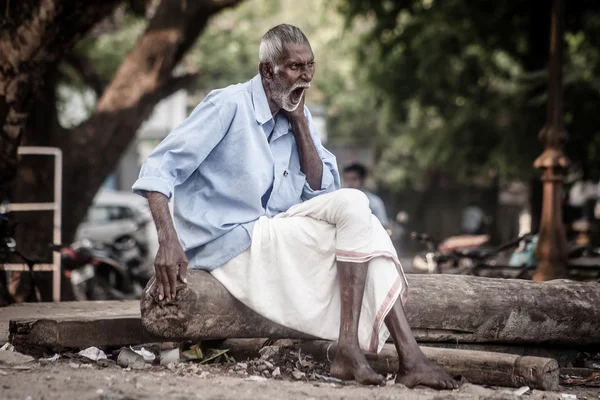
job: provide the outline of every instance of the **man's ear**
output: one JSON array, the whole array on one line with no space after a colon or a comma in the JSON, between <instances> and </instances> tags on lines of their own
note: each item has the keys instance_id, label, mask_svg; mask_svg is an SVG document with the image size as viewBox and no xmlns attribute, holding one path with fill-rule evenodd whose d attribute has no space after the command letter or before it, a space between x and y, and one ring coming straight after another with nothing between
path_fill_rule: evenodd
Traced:
<instances>
[{"instance_id":1,"label":"man's ear","mask_svg":"<svg viewBox=\"0 0 600 400\"><path fill-rule=\"evenodd\" d=\"M270 62L260 62L259 65L259 71L262 78L267 80L270 81L273 79L274 75L274 70Z\"/></svg>"}]
</instances>

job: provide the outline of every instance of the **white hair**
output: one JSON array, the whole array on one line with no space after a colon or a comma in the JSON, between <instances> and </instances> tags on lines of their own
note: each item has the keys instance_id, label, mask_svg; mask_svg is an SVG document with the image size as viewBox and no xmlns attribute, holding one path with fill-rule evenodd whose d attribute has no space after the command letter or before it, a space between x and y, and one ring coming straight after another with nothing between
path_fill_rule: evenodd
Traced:
<instances>
[{"instance_id":1,"label":"white hair","mask_svg":"<svg viewBox=\"0 0 600 400\"><path fill-rule=\"evenodd\" d=\"M307 38L299 28L288 24L281 24L272 28L262 37L259 48L259 63L271 63L276 73L278 64L283 54L285 44L289 43L296 44L310 44Z\"/></svg>"}]
</instances>

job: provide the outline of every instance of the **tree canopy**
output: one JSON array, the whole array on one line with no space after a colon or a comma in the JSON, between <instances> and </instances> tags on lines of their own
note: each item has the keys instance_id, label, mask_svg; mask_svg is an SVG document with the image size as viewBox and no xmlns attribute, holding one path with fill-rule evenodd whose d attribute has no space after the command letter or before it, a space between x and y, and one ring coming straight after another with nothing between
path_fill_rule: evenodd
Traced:
<instances>
[{"instance_id":1,"label":"tree canopy","mask_svg":"<svg viewBox=\"0 0 600 400\"><path fill-rule=\"evenodd\" d=\"M381 151L378 166L378 176L383 183L393 186L413 181L432 171L445 178L462 180L485 179L492 176L508 179L529 177L535 174L532 164L543 148L537 136L546 119L546 89L549 36L550 2L517 2L505 0L490 2L467 0L412 0L400 1L378 0L343 0L340 10L346 17L348 25L366 27L361 39L358 65L372 86L380 110L376 138ZM595 111L600 103L600 35L600 4L592 1L565 2L565 40L564 83L565 124L569 137L566 149L578 176L600 178L600 114Z\"/></svg>"}]
</instances>

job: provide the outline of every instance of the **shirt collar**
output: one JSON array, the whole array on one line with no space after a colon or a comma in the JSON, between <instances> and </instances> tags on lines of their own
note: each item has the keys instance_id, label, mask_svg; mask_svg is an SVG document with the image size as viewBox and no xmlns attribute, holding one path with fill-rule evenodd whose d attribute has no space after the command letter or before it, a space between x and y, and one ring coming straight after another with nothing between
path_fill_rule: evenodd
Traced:
<instances>
[{"instance_id":1,"label":"shirt collar","mask_svg":"<svg viewBox=\"0 0 600 400\"><path fill-rule=\"evenodd\" d=\"M252 98L253 102L254 110L257 122L261 124L261 125L272 119L272 115L269 106L265 91L262 83L262 79L259 73L251 81Z\"/></svg>"}]
</instances>

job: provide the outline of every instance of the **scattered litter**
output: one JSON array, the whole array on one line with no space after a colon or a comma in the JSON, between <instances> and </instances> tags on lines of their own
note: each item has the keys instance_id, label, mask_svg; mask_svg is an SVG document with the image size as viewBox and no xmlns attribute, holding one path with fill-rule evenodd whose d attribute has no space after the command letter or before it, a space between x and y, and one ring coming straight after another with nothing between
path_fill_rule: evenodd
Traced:
<instances>
[{"instance_id":1,"label":"scattered litter","mask_svg":"<svg viewBox=\"0 0 600 400\"><path fill-rule=\"evenodd\" d=\"M230 350L228 349L212 349L211 352L202 359L201 364L205 364L209 362L210 361L215 360L217 363L217 359L222 356L225 356L226 360L228 356L226 353Z\"/></svg>"},{"instance_id":2,"label":"scattered litter","mask_svg":"<svg viewBox=\"0 0 600 400\"><path fill-rule=\"evenodd\" d=\"M94 361L98 361L100 359L107 359L106 355L103 351L96 347L92 346L85 349L79 352L78 355L79 355Z\"/></svg>"},{"instance_id":3,"label":"scattered litter","mask_svg":"<svg viewBox=\"0 0 600 400\"><path fill-rule=\"evenodd\" d=\"M577 400L577 396L573 394L571 394L561 393L561 397L565 400Z\"/></svg>"},{"instance_id":4,"label":"scattered litter","mask_svg":"<svg viewBox=\"0 0 600 400\"><path fill-rule=\"evenodd\" d=\"M42 362L53 362L59 359L60 357L60 356L57 352L54 356L47 358L40 358L39 361Z\"/></svg>"},{"instance_id":5,"label":"scattered litter","mask_svg":"<svg viewBox=\"0 0 600 400\"><path fill-rule=\"evenodd\" d=\"M267 381L267 378L259 376L254 375L246 378L243 380L250 381L254 381L258 382L263 381Z\"/></svg>"},{"instance_id":6,"label":"scattered litter","mask_svg":"<svg viewBox=\"0 0 600 400\"><path fill-rule=\"evenodd\" d=\"M0 351L15 351L13 345L7 342L0 348Z\"/></svg>"},{"instance_id":7,"label":"scattered litter","mask_svg":"<svg viewBox=\"0 0 600 400\"><path fill-rule=\"evenodd\" d=\"M143 346L140 350L136 350L131 347L130 348L131 350L139 355L143 357L144 361L152 363L155 359L156 358L155 354L150 351L146 350Z\"/></svg>"},{"instance_id":8,"label":"scattered litter","mask_svg":"<svg viewBox=\"0 0 600 400\"><path fill-rule=\"evenodd\" d=\"M144 366L145 362L143 356L142 356L136 352L129 348L123 347L120 351L117 360L118 365L124 368L130 368L134 367L134 366L138 368Z\"/></svg>"},{"instance_id":9,"label":"scattered litter","mask_svg":"<svg viewBox=\"0 0 600 400\"><path fill-rule=\"evenodd\" d=\"M524 386L514 391L514 394L518 396L521 396L528 392L531 389L527 386Z\"/></svg>"},{"instance_id":10,"label":"scattered litter","mask_svg":"<svg viewBox=\"0 0 600 400\"><path fill-rule=\"evenodd\" d=\"M281 375L280 367L277 367L273 370L272 375L273 378L280 377Z\"/></svg>"},{"instance_id":11,"label":"scattered litter","mask_svg":"<svg viewBox=\"0 0 600 400\"><path fill-rule=\"evenodd\" d=\"M315 373L315 377L326 382L337 383L342 383L344 382L340 379L332 377L329 377Z\"/></svg>"},{"instance_id":12,"label":"scattered litter","mask_svg":"<svg viewBox=\"0 0 600 400\"><path fill-rule=\"evenodd\" d=\"M160 365L165 366L166 366L172 363L175 364L179 363L180 357L180 355L179 348L175 348L173 349L161 350L160 353Z\"/></svg>"},{"instance_id":13,"label":"scattered litter","mask_svg":"<svg viewBox=\"0 0 600 400\"><path fill-rule=\"evenodd\" d=\"M294 371L292 373L293 378L297 380L299 380L304 379L306 375L305 373L300 371L296 369L294 369Z\"/></svg>"},{"instance_id":14,"label":"scattered litter","mask_svg":"<svg viewBox=\"0 0 600 400\"><path fill-rule=\"evenodd\" d=\"M181 355L186 359L189 360L201 360L205 357L199 345L197 344L196 344L191 346L189 350L183 351Z\"/></svg>"},{"instance_id":15,"label":"scattered litter","mask_svg":"<svg viewBox=\"0 0 600 400\"><path fill-rule=\"evenodd\" d=\"M13 350L6 350L0 352L0 365L16 366L26 364L35 361L33 357L20 353Z\"/></svg>"},{"instance_id":16,"label":"scattered litter","mask_svg":"<svg viewBox=\"0 0 600 400\"><path fill-rule=\"evenodd\" d=\"M266 360L272 357L278 353L281 347L277 346L265 346L259 350L260 357L262 360Z\"/></svg>"}]
</instances>

